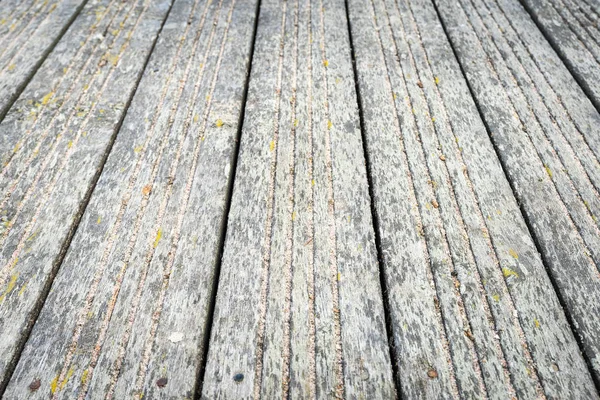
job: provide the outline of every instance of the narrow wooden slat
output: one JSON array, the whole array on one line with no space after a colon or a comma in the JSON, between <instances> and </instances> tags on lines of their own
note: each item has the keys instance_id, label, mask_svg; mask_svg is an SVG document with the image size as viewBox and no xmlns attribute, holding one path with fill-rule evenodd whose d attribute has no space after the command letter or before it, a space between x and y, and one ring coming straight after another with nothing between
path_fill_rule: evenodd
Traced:
<instances>
[{"instance_id":1,"label":"narrow wooden slat","mask_svg":"<svg viewBox=\"0 0 600 400\"><path fill-rule=\"evenodd\" d=\"M2 337L0 344L0 381L5 385L11 365L19 358L18 351L29 332L79 220L118 127L135 89L148 56L170 6L168 1L153 2L140 0L128 2L106 0L88 5L56 47L0 126L0 151L3 161L0 177L0 214L3 222L0 237L0 330ZM18 380L20 390L26 390L29 383ZM45 326L44 333L54 335L54 327ZM44 396L49 394L50 378L45 384Z\"/></svg>"},{"instance_id":2,"label":"narrow wooden slat","mask_svg":"<svg viewBox=\"0 0 600 400\"><path fill-rule=\"evenodd\" d=\"M600 111L600 30L598 16L598 5L594 6L582 1L566 0L522 0L522 3L546 37L597 109Z\"/></svg>"},{"instance_id":3,"label":"narrow wooden slat","mask_svg":"<svg viewBox=\"0 0 600 400\"><path fill-rule=\"evenodd\" d=\"M208 315L225 216L227 190L231 176L256 10L256 2L228 0L188 1L178 0L174 4L90 202L7 390L9 396L20 397L27 393L29 382L39 378L43 386L38 391L41 398L53 393L55 398L128 398L132 396L148 398L192 398L204 351L202 347L209 323Z\"/></svg>"},{"instance_id":4,"label":"narrow wooden slat","mask_svg":"<svg viewBox=\"0 0 600 400\"><path fill-rule=\"evenodd\" d=\"M477 101L510 181L540 248L549 271L564 305L596 379L600 378L600 228L600 199L598 192L600 185L600 138L598 131L600 116L520 4L513 0L462 0L458 2L439 0L436 4ZM560 376L569 371L569 367L558 365L554 368L539 368L545 390L549 387L543 374ZM579 390L592 389L580 382L573 388ZM525 278L522 270L517 272L516 283Z\"/></svg>"},{"instance_id":5,"label":"narrow wooden slat","mask_svg":"<svg viewBox=\"0 0 600 400\"><path fill-rule=\"evenodd\" d=\"M0 8L0 122L5 115L13 102L60 38L76 17L88 0L26 0L24 1L5 1Z\"/></svg>"},{"instance_id":6,"label":"narrow wooden slat","mask_svg":"<svg viewBox=\"0 0 600 400\"><path fill-rule=\"evenodd\" d=\"M424 0L351 0L350 14L376 211L381 241L401 390L406 398L436 398L449 397L480 398L591 397L595 395L594 385L516 202L432 4Z\"/></svg>"},{"instance_id":7,"label":"narrow wooden slat","mask_svg":"<svg viewBox=\"0 0 600 400\"><path fill-rule=\"evenodd\" d=\"M390 363L368 191L359 124L344 3L340 0L262 0L247 106L226 239L208 358L202 393L203 398L393 398L395 394Z\"/></svg>"}]
</instances>

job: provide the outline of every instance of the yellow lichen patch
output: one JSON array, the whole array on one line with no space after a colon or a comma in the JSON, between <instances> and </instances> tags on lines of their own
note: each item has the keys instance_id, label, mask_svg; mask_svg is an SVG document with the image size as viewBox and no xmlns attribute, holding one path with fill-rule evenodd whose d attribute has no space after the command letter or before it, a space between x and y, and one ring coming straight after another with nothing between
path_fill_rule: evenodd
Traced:
<instances>
[{"instance_id":1,"label":"yellow lichen patch","mask_svg":"<svg viewBox=\"0 0 600 400\"><path fill-rule=\"evenodd\" d=\"M157 247L162 236L162 228L159 228L157 232L156 236L153 247L155 248Z\"/></svg>"},{"instance_id":2,"label":"yellow lichen patch","mask_svg":"<svg viewBox=\"0 0 600 400\"><path fill-rule=\"evenodd\" d=\"M42 98L41 104L43 105L47 105L52 97L54 96L54 92L51 92L47 94Z\"/></svg>"},{"instance_id":3,"label":"yellow lichen patch","mask_svg":"<svg viewBox=\"0 0 600 400\"><path fill-rule=\"evenodd\" d=\"M73 146L73 141L72 140L68 142L67 147L70 148Z\"/></svg>"},{"instance_id":4,"label":"yellow lichen patch","mask_svg":"<svg viewBox=\"0 0 600 400\"><path fill-rule=\"evenodd\" d=\"M275 148L275 141L271 141L269 147L270 151L273 151Z\"/></svg>"},{"instance_id":5,"label":"yellow lichen patch","mask_svg":"<svg viewBox=\"0 0 600 400\"><path fill-rule=\"evenodd\" d=\"M220 128L221 127L225 124L224 123L221 119L217 119L216 123L215 124L216 126Z\"/></svg>"},{"instance_id":6,"label":"yellow lichen patch","mask_svg":"<svg viewBox=\"0 0 600 400\"><path fill-rule=\"evenodd\" d=\"M143 146L141 145L134 147L134 153L138 154L139 153L143 150Z\"/></svg>"},{"instance_id":7,"label":"yellow lichen patch","mask_svg":"<svg viewBox=\"0 0 600 400\"><path fill-rule=\"evenodd\" d=\"M295 221L297 216L297 214L295 210L292 214L292 221Z\"/></svg>"},{"instance_id":8,"label":"yellow lichen patch","mask_svg":"<svg viewBox=\"0 0 600 400\"><path fill-rule=\"evenodd\" d=\"M299 123L299 121L300 120L296 119L294 121L294 127L298 127Z\"/></svg>"},{"instance_id":9,"label":"yellow lichen patch","mask_svg":"<svg viewBox=\"0 0 600 400\"><path fill-rule=\"evenodd\" d=\"M118 65L119 57L118 55L114 55L108 54L105 56L107 61L109 62L114 66Z\"/></svg>"},{"instance_id":10,"label":"yellow lichen patch","mask_svg":"<svg viewBox=\"0 0 600 400\"><path fill-rule=\"evenodd\" d=\"M540 328L540 322L536 319L534 319L534 324L536 328Z\"/></svg>"},{"instance_id":11,"label":"yellow lichen patch","mask_svg":"<svg viewBox=\"0 0 600 400\"><path fill-rule=\"evenodd\" d=\"M394 91L392 94L393 95L393 99L396 100L397 99L397 95Z\"/></svg>"},{"instance_id":12,"label":"yellow lichen patch","mask_svg":"<svg viewBox=\"0 0 600 400\"><path fill-rule=\"evenodd\" d=\"M436 76L434 79L436 85L438 85L440 81L439 77Z\"/></svg>"},{"instance_id":13,"label":"yellow lichen patch","mask_svg":"<svg viewBox=\"0 0 600 400\"><path fill-rule=\"evenodd\" d=\"M341 281L341 273L338 272L337 276L337 280L340 281Z\"/></svg>"},{"instance_id":14,"label":"yellow lichen patch","mask_svg":"<svg viewBox=\"0 0 600 400\"><path fill-rule=\"evenodd\" d=\"M500 295L496 293L497 294L492 295L492 297L495 302L499 302L500 298Z\"/></svg>"},{"instance_id":15,"label":"yellow lichen patch","mask_svg":"<svg viewBox=\"0 0 600 400\"><path fill-rule=\"evenodd\" d=\"M329 119L327 123L327 129L331 129L332 127L332 123Z\"/></svg>"},{"instance_id":16,"label":"yellow lichen patch","mask_svg":"<svg viewBox=\"0 0 600 400\"><path fill-rule=\"evenodd\" d=\"M199 118L198 114L195 114L193 118L193 120L196 124L198 122Z\"/></svg>"},{"instance_id":17,"label":"yellow lichen patch","mask_svg":"<svg viewBox=\"0 0 600 400\"><path fill-rule=\"evenodd\" d=\"M12 64L8 66L8 71L12 71L15 70L16 66L16 64Z\"/></svg>"},{"instance_id":18,"label":"yellow lichen patch","mask_svg":"<svg viewBox=\"0 0 600 400\"><path fill-rule=\"evenodd\" d=\"M432 122L435 122L436 118L435 120L435 117L433 117L431 118Z\"/></svg>"},{"instance_id":19,"label":"yellow lichen patch","mask_svg":"<svg viewBox=\"0 0 600 400\"><path fill-rule=\"evenodd\" d=\"M311 181L311 185L314 186L315 185L315 181L313 178Z\"/></svg>"},{"instance_id":20,"label":"yellow lichen patch","mask_svg":"<svg viewBox=\"0 0 600 400\"><path fill-rule=\"evenodd\" d=\"M59 388L59 390L62 390L66 385L68 381L72 376L74 374L75 370L74 366L71 366L67 373L67 374L64 380L60 383Z\"/></svg>"},{"instance_id":21,"label":"yellow lichen patch","mask_svg":"<svg viewBox=\"0 0 600 400\"><path fill-rule=\"evenodd\" d=\"M328 60L324 60L323 63L324 66L327 67L329 66L329 62Z\"/></svg>"},{"instance_id":22,"label":"yellow lichen patch","mask_svg":"<svg viewBox=\"0 0 600 400\"><path fill-rule=\"evenodd\" d=\"M88 377L89 370L87 368L82 375L81 380L81 384L84 385L86 384Z\"/></svg>"},{"instance_id":23,"label":"yellow lichen patch","mask_svg":"<svg viewBox=\"0 0 600 400\"><path fill-rule=\"evenodd\" d=\"M58 381L59 377L58 375L51 381L50 385L50 389L52 394L55 394L56 391L58 386Z\"/></svg>"},{"instance_id":24,"label":"yellow lichen patch","mask_svg":"<svg viewBox=\"0 0 600 400\"><path fill-rule=\"evenodd\" d=\"M8 294L10 294L14 289L16 285L16 282L18 278L19 274L17 273L12 275L7 287L2 295L0 295L0 303L2 303Z\"/></svg>"},{"instance_id":25,"label":"yellow lichen patch","mask_svg":"<svg viewBox=\"0 0 600 400\"><path fill-rule=\"evenodd\" d=\"M27 287L27 281L20 289L18 293L18 296L22 296L25 291Z\"/></svg>"},{"instance_id":26,"label":"yellow lichen patch","mask_svg":"<svg viewBox=\"0 0 600 400\"><path fill-rule=\"evenodd\" d=\"M98 216L97 223L98 224L100 224L102 220L101 216Z\"/></svg>"},{"instance_id":27,"label":"yellow lichen patch","mask_svg":"<svg viewBox=\"0 0 600 400\"><path fill-rule=\"evenodd\" d=\"M518 255L514 249L513 251L512 247L510 250L509 248L509 253L513 258L518 259Z\"/></svg>"},{"instance_id":28,"label":"yellow lichen patch","mask_svg":"<svg viewBox=\"0 0 600 400\"><path fill-rule=\"evenodd\" d=\"M507 278L513 276L517 278L519 277L518 273L511 269L507 267L503 267L502 270L504 277Z\"/></svg>"},{"instance_id":29,"label":"yellow lichen patch","mask_svg":"<svg viewBox=\"0 0 600 400\"><path fill-rule=\"evenodd\" d=\"M13 150L13 154L14 153L18 152L21 146L21 142L20 141L14 146Z\"/></svg>"},{"instance_id":30,"label":"yellow lichen patch","mask_svg":"<svg viewBox=\"0 0 600 400\"><path fill-rule=\"evenodd\" d=\"M80 118L81 118L85 116L86 114L86 112L84 111L80 111L75 115Z\"/></svg>"},{"instance_id":31,"label":"yellow lichen patch","mask_svg":"<svg viewBox=\"0 0 600 400\"><path fill-rule=\"evenodd\" d=\"M551 179L553 176L553 174L550 168L546 165L544 165L545 168L547 173Z\"/></svg>"}]
</instances>

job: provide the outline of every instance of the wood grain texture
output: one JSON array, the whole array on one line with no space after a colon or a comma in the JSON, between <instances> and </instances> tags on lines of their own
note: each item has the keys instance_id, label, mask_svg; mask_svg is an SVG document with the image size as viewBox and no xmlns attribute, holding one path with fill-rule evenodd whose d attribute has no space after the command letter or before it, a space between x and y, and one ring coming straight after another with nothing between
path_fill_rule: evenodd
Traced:
<instances>
[{"instance_id":1,"label":"wood grain texture","mask_svg":"<svg viewBox=\"0 0 600 400\"><path fill-rule=\"evenodd\" d=\"M208 399L285 398L393 398L395 394L387 341L377 259L358 115L344 3L340 0L262 0L249 92L223 258L202 397Z\"/></svg>"},{"instance_id":2,"label":"wood grain texture","mask_svg":"<svg viewBox=\"0 0 600 400\"><path fill-rule=\"evenodd\" d=\"M423 0L351 0L350 12L376 211L380 233L394 338L398 359L401 390L406 398L433 398L452 397L479 398L594 397L594 385L512 193L432 4Z\"/></svg>"},{"instance_id":3,"label":"wood grain texture","mask_svg":"<svg viewBox=\"0 0 600 400\"><path fill-rule=\"evenodd\" d=\"M512 0L462 0L458 2L436 1L441 16L492 137L509 179L537 241L547 267L569 315L586 357L596 378L600 377L600 277L598 267L600 263L599 198L600 179L600 138L598 131L600 116L520 4ZM559 365L558 372L564 371Z\"/></svg>"},{"instance_id":4,"label":"wood grain texture","mask_svg":"<svg viewBox=\"0 0 600 400\"><path fill-rule=\"evenodd\" d=\"M0 153L2 158L0 212L3 224L0 233L0 329L3 335L0 344L0 381L5 384L10 365L16 362L19 348L29 332L83 211L91 190L138 82L145 63L170 6L170 1L107 1L89 4L48 58L0 126ZM44 327L45 335L54 335L54 327ZM44 395L49 393L50 378L45 384ZM29 382L18 381L25 390Z\"/></svg>"},{"instance_id":5,"label":"wood grain texture","mask_svg":"<svg viewBox=\"0 0 600 400\"><path fill-rule=\"evenodd\" d=\"M6 0L0 7L0 122L12 104L52 49L80 12L88 0ZM93 0L92 3L99 3L99 0Z\"/></svg>"},{"instance_id":6,"label":"wood grain texture","mask_svg":"<svg viewBox=\"0 0 600 400\"><path fill-rule=\"evenodd\" d=\"M8 397L21 398L27 394L29 382L39 378L43 386L35 393L42 399L51 394L53 398L192 398L203 353L202 347L209 323L207 319L225 215L225 204L235 149L256 10L256 1L178 1L174 4L83 218L6 392Z\"/></svg>"},{"instance_id":7,"label":"wood grain texture","mask_svg":"<svg viewBox=\"0 0 600 400\"><path fill-rule=\"evenodd\" d=\"M592 1L558 0L520 0L554 49L598 110L600 111L600 34L599 19L600 5Z\"/></svg>"}]
</instances>

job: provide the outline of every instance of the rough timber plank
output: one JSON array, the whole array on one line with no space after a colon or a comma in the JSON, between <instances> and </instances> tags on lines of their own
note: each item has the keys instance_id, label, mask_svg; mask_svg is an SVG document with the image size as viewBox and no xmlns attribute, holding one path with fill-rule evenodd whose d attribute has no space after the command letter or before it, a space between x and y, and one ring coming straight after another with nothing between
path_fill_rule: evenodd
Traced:
<instances>
[{"instance_id":1,"label":"rough timber plank","mask_svg":"<svg viewBox=\"0 0 600 400\"><path fill-rule=\"evenodd\" d=\"M530 13L532 17L557 52L597 109L600 110L600 31L599 27L600 9L600 4L593 0L521 0L523 4Z\"/></svg>"},{"instance_id":2,"label":"rough timber plank","mask_svg":"<svg viewBox=\"0 0 600 400\"><path fill-rule=\"evenodd\" d=\"M599 229L600 199L598 192L600 185L600 137L599 133L600 116L556 55L521 5L515 0L436 0L439 11L477 101L514 190L541 250L547 266L582 344L584 353L596 379L600 379L600 233ZM519 268L516 282L524 278L525 270ZM558 375L566 371L559 365Z\"/></svg>"},{"instance_id":3,"label":"rough timber plank","mask_svg":"<svg viewBox=\"0 0 600 400\"><path fill-rule=\"evenodd\" d=\"M226 240L202 396L207 399L276 398L393 398L395 394L390 363L366 175L359 124L344 4L343 0L262 0L249 92Z\"/></svg>"},{"instance_id":4,"label":"rough timber plank","mask_svg":"<svg viewBox=\"0 0 600 400\"><path fill-rule=\"evenodd\" d=\"M106 0L89 4L48 58L0 125L0 156L3 161L0 176L0 215L3 221L0 235L0 351L0 387L6 383L8 366L15 362L21 341L25 339L82 212L83 207L115 134L170 5L169 1L134 0L130 1ZM56 327L48 327L46 333L52 338ZM49 380L44 382L47 393ZM30 383L19 382L24 388Z\"/></svg>"},{"instance_id":5,"label":"rough timber plank","mask_svg":"<svg viewBox=\"0 0 600 400\"><path fill-rule=\"evenodd\" d=\"M146 398L192 398L201 361L216 264L218 260L221 231L224 226L225 203L232 167L256 10L255 1L177 1L174 5L78 230L9 385L7 396L20 399L27 394L29 382L40 378L39 397L46 397L54 389L56 398L112 397L118 399L139 396Z\"/></svg>"},{"instance_id":6,"label":"rough timber plank","mask_svg":"<svg viewBox=\"0 0 600 400\"><path fill-rule=\"evenodd\" d=\"M381 241L401 390L406 398L533 398L543 395L553 398L575 397L589 398L595 395L593 382L502 169L432 4L425 0L350 0L351 23L376 211Z\"/></svg>"},{"instance_id":7,"label":"rough timber plank","mask_svg":"<svg viewBox=\"0 0 600 400\"><path fill-rule=\"evenodd\" d=\"M49 52L81 10L88 0L5 0L0 7L0 122L10 107L10 106L46 57Z\"/></svg>"}]
</instances>

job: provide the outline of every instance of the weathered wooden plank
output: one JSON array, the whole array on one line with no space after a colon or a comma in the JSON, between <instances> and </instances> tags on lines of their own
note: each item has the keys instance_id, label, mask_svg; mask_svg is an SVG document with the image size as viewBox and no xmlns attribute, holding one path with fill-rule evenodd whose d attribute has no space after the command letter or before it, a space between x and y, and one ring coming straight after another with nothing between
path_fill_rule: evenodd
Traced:
<instances>
[{"instance_id":1,"label":"weathered wooden plank","mask_svg":"<svg viewBox=\"0 0 600 400\"><path fill-rule=\"evenodd\" d=\"M600 31L598 23L599 11L598 5L589 4L584 1L564 0L520 0L567 67L598 110L600 110Z\"/></svg>"},{"instance_id":2,"label":"weathered wooden plank","mask_svg":"<svg viewBox=\"0 0 600 400\"><path fill-rule=\"evenodd\" d=\"M173 7L79 227L7 390L8 396L21 397L27 393L29 382L40 378L39 397L46 397L51 392L58 398L108 397L117 399L138 396L146 398L192 398L204 351L202 347L209 323L208 314L225 217L225 205L236 143L256 11L256 2L224 1L178 1Z\"/></svg>"},{"instance_id":3,"label":"weathered wooden plank","mask_svg":"<svg viewBox=\"0 0 600 400\"><path fill-rule=\"evenodd\" d=\"M202 396L206 398L393 398L395 394L390 363L358 115L344 1L263 0L261 8L249 91L212 331Z\"/></svg>"},{"instance_id":4,"label":"weathered wooden plank","mask_svg":"<svg viewBox=\"0 0 600 400\"><path fill-rule=\"evenodd\" d=\"M106 0L88 5L47 59L0 126L0 152L3 160L0 181L2 192L0 207L3 224L0 234L0 347L0 381L4 386L21 347L29 332L79 220L115 135L170 6L170 1L134 1L126 2ZM28 382L17 379L13 390L27 391ZM56 327L46 324L44 332L52 337ZM48 396L50 379L44 381L43 395ZM83 259L81 268L88 269L89 265ZM62 316L64 302L58 314ZM23 398L7 394L8 398ZM97 25L97 32L89 28Z\"/></svg>"},{"instance_id":5,"label":"weathered wooden plank","mask_svg":"<svg viewBox=\"0 0 600 400\"><path fill-rule=\"evenodd\" d=\"M510 181L527 219L577 335L596 380L600 377L600 252L599 211L600 165L597 160L600 155L600 116L520 4L513 0L466 0L456 1L436 0L440 14L474 94ZM566 370L559 365L557 371L561 375ZM520 280L524 271L517 271ZM581 390L586 386L582 384L576 388ZM542 382L546 390L546 377Z\"/></svg>"},{"instance_id":6,"label":"weathered wooden plank","mask_svg":"<svg viewBox=\"0 0 600 400\"><path fill-rule=\"evenodd\" d=\"M434 9L428 1L352 0L350 4L351 23L372 178L375 205L380 233L401 388L406 397L438 398L451 395L470 398L533 398L544 394L550 397L589 397L595 394L594 385L515 200Z\"/></svg>"},{"instance_id":7,"label":"weathered wooden plank","mask_svg":"<svg viewBox=\"0 0 600 400\"><path fill-rule=\"evenodd\" d=\"M0 10L0 122L12 104L55 45L77 16L88 0L34 0L16 1L3 1Z\"/></svg>"}]
</instances>

